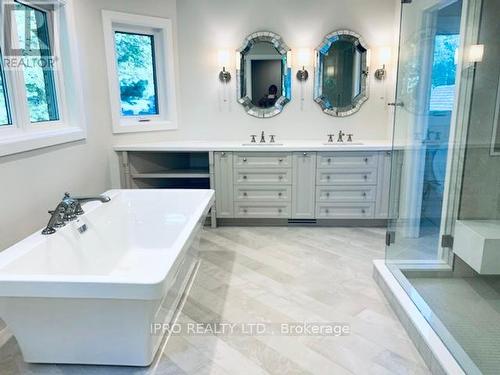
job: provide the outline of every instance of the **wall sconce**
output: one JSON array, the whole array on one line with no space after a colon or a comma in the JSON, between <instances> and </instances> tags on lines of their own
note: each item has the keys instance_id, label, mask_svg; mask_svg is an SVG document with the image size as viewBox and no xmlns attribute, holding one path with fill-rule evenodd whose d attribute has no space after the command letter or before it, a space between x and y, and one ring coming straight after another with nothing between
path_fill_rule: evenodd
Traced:
<instances>
[{"instance_id":1,"label":"wall sconce","mask_svg":"<svg viewBox=\"0 0 500 375\"><path fill-rule=\"evenodd\" d=\"M391 56L391 51L389 47L384 47L380 49L379 54L379 63L382 64L382 67L376 70L374 75L377 80L384 80L386 77L387 72L386 69L386 64L388 64L390 60Z\"/></svg>"},{"instance_id":2,"label":"wall sconce","mask_svg":"<svg viewBox=\"0 0 500 375\"><path fill-rule=\"evenodd\" d=\"M231 80L231 76L230 72L226 70L227 65L228 67L229 61L229 51L225 50L219 50L218 53L218 60L219 66L222 66L222 69L219 74L219 80L223 83L227 83Z\"/></svg>"},{"instance_id":3,"label":"wall sconce","mask_svg":"<svg viewBox=\"0 0 500 375\"><path fill-rule=\"evenodd\" d=\"M475 45L471 45L469 46L468 55L468 62L473 63L482 62L484 54L484 45L482 44L479 44Z\"/></svg>"},{"instance_id":4,"label":"wall sconce","mask_svg":"<svg viewBox=\"0 0 500 375\"><path fill-rule=\"evenodd\" d=\"M309 65L310 64L311 52L309 49L305 48L300 48L302 49L299 49L297 54L298 60L298 65L303 67L302 68L298 70L296 76L299 81L307 81L309 74L305 67Z\"/></svg>"}]
</instances>

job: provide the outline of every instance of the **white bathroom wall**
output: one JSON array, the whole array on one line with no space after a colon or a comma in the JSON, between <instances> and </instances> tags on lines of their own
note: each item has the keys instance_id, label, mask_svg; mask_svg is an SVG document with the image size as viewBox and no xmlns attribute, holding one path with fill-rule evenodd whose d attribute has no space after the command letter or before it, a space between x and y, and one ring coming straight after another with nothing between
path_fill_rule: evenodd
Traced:
<instances>
[{"instance_id":1,"label":"white bathroom wall","mask_svg":"<svg viewBox=\"0 0 500 375\"><path fill-rule=\"evenodd\" d=\"M178 20L178 37L181 91L181 121L179 130L166 136L173 139L215 139L246 140L249 134L254 134L261 130L278 135L282 139L324 139L327 133L343 130L354 133L358 139L389 139L391 125L386 102L386 84L374 80L373 73L377 67L378 47L394 45L395 0L368 1L364 0L316 0L312 1L294 0L231 0L183 0L177 2ZM358 113L348 118L333 118L322 113L320 108L312 98L313 66L308 66L311 76L306 85L303 111L300 102L300 84L294 77L293 82L292 101L285 108L284 112L274 118L262 120L248 116L237 102L234 81L229 89L230 105L224 105L221 99L221 86L218 80L217 49L236 50L246 36L254 31L267 30L279 33L293 50L305 47L314 49L328 32L344 28L351 29L362 35L372 49L372 67L370 75L370 98ZM231 61L231 70L234 74L234 61ZM298 66L294 66L294 75Z\"/></svg>"}]
</instances>

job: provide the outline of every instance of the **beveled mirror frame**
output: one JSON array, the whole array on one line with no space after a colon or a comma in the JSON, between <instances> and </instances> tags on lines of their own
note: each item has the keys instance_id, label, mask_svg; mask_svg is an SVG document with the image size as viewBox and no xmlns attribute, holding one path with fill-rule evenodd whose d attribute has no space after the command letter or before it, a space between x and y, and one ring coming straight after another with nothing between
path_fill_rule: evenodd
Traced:
<instances>
[{"instance_id":1,"label":"beveled mirror frame","mask_svg":"<svg viewBox=\"0 0 500 375\"><path fill-rule=\"evenodd\" d=\"M314 99L321 107L324 113L336 117L344 117L352 115L358 111L363 103L368 99L368 73L367 56L368 48L362 37L358 34L349 30L337 30L325 36L323 42L315 49L315 70L314 93ZM365 51L361 56L362 61L361 84L361 90L359 95L354 98L352 105L343 107L333 107L328 99L323 94L323 57L329 50L332 44L338 40L346 40L351 41L359 48Z\"/></svg>"},{"instance_id":2,"label":"beveled mirror frame","mask_svg":"<svg viewBox=\"0 0 500 375\"><path fill-rule=\"evenodd\" d=\"M236 65L237 91L238 102L243 105L246 112L250 115L259 118L270 118L275 116L282 112L284 107L291 99L291 68L289 62L291 49L286 45L281 36L272 32L264 31L251 33L244 41L241 47L236 51L239 55L239 61ZM282 96L277 99L275 105L269 108L261 108L253 104L251 99L245 94L246 90L246 84L244 56L255 44L260 42L267 42L272 44L282 56L283 71L282 78Z\"/></svg>"}]
</instances>

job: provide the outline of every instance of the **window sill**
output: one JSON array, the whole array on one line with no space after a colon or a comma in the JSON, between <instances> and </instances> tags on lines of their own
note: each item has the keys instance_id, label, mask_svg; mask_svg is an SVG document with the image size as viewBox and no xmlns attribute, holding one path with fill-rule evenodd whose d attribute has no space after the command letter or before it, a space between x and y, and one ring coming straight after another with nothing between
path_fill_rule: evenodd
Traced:
<instances>
[{"instance_id":1,"label":"window sill","mask_svg":"<svg viewBox=\"0 0 500 375\"><path fill-rule=\"evenodd\" d=\"M138 123L134 123L124 124L122 123L117 126L115 124L113 127L113 134L128 133L141 132L156 131L173 130L177 129L177 124L173 121L152 121L150 122L142 123L136 122Z\"/></svg>"},{"instance_id":2,"label":"window sill","mask_svg":"<svg viewBox=\"0 0 500 375\"><path fill-rule=\"evenodd\" d=\"M47 147L85 139L86 137L86 132L80 128L76 128L69 128L50 130L46 130L34 132L23 132L1 139L0 140L0 157L24 152Z\"/></svg>"}]
</instances>

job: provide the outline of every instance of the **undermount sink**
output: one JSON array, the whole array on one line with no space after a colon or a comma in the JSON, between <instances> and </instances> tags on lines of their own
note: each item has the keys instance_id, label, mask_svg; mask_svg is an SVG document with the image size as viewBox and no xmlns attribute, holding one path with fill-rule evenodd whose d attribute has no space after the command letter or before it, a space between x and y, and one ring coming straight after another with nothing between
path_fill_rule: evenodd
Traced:
<instances>
[{"instance_id":1,"label":"undermount sink","mask_svg":"<svg viewBox=\"0 0 500 375\"><path fill-rule=\"evenodd\" d=\"M363 145L363 143L361 142L326 142L322 144L324 145L331 146L341 146L358 145Z\"/></svg>"},{"instance_id":2,"label":"undermount sink","mask_svg":"<svg viewBox=\"0 0 500 375\"><path fill-rule=\"evenodd\" d=\"M284 144L280 143L244 143L243 146L272 146L270 147L279 146L284 146Z\"/></svg>"}]
</instances>

